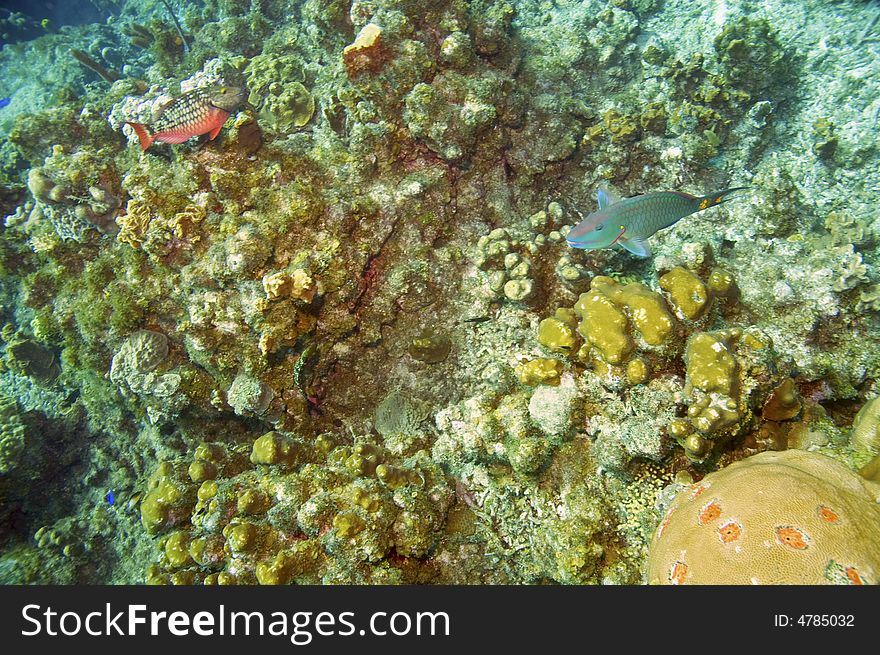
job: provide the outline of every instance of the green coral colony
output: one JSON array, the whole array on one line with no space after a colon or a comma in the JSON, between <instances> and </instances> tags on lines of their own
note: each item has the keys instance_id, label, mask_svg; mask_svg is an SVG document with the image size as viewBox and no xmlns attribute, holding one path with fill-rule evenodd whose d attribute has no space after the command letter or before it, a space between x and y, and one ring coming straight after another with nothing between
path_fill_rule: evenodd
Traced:
<instances>
[{"instance_id":1,"label":"green coral colony","mask_svg":"<svg viewBox=\"0 0 880 655\"><path fill-rule=\"evenodd\" d=\"M114 1L103 23L49 29L0 53L0 204L0 582L185 584L456 583L880 583L880 215L877 211L880 67L870 3L612 0L379 0L159 3ZM565 235L595 208L596 189L604 186L625 197L664 191L694 194L743 186L735 201L690 215L652 236L650 258L634 258L610 238L608 249L570 248ZM143 153L129 124L152 125L173 99L196 89L243 89L238 107L199 106L161 122L164 136ZM225 125L198 123L207 114Z\"/></svg>"}]
</instances>

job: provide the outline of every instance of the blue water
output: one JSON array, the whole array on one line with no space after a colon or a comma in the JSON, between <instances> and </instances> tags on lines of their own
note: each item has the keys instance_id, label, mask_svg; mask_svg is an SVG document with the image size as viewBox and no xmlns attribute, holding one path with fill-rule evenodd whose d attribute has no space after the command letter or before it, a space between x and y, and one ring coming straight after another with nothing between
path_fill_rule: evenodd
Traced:
<instances>
[{"instance_id":1,"label":"blue water","mask_svg":"<svg viewBox=\"0 0 880 655\"><path fill-rule=\"evenodd\" d=\"M31 0L4 0L0 5L0 45L29 40L55 30L65 25L84 25L105 20L107 16L106 10L112 8L116 3L108 2L102 3L107 8L98 8L100 3L80 2L42 2ZM48 19L48 23L45 27L41 23Z\"/></svg>"}]
</instances>

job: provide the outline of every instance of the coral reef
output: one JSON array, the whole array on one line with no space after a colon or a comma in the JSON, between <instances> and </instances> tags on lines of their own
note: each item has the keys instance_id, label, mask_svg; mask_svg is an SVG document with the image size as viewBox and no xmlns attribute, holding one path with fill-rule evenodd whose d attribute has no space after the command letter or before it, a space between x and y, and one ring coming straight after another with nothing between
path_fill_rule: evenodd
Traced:
<instances>
[{"instance_id":1,"label":"coral reef","mask_svg":"<svg viewBox=\"0 0 880 655\"><path fill-rule=\"evenodd\" d=\"M227 403L232 407L236 414L244 416L251 415L261 415L267 410L276 393L271 388L255 378L244 373L240 373L235 378L227 391Z\"/></svg>"},{"instance_id":2,"label":"coral reef","mask_svg":"<svg viewBox=\"0 0 880 655\"><path fill-rule=\"evenodd\" d=\"M113 220L120 201L110 189L115 183L115 171L102 162L99 153L83 150L68 156L59 145L43 166L30 169L27 180L28 187L36 202L27 220L37 225L42 221L48 221L62 240L82 241L90 227L112 232L115 227Z\"/></svg>"},{"instance_id":3,"label":"coral reef","mask_svg":"<svg viewBox=\"0 0 880 655\"><path fill-rule=\"evenodd\" d=\"M592 278L589 292L582 293L572 309L560 308L539 323L538 342L550 351L565 354L575 366L586 364L606 388L616 389L649 384L647 395L660 394L654 402L667 406L668 425L657 427L653 440L634 435L614 439L618 448L657 459L663 456L662 432L676 440L690 459L703 460L724 440L752 429L759 402L766 402L764 418L779 421L793 419L801 409L783 417L773 413L772 405L784 402L781 397L769 398L772 384L783 384L780 374L791 366L777 359L767 338L752 327L745 334L737 328L713 332L697 331L707 320L716 297L727 302L736 296L736 284L728 273L715 269L705 283L692 271L678 265L659 277L658 284L665 296L637 282L621 284L604 275ZM559 360L537 360L516 367L521 383L534 385L539 380L538 369L544 367L546 381L555 382L564 368ZM611 468L620 468L619 455L610 459L609 442L604 438L604 463ZM679 392L671 392L680 385L675 359L680 358L685 368L684 383ZM685 406L687 416L674 416L673 405ZM645 392L634 389L627 391L631 401ZM608 425L602 416L596 416L595 425Z\"/></svg>"},{"instance_id":4,"label":"coral reef","mask_svg":"<svg viewBox=\"0 0 880 655\"><path fill-rule=\"evenodd\" d=\"M12 370L29 377L43 384L50 384L60 375L60 368L56 360L54 353L32 339L24 338L11 340L6 346L5 356L5 365Z\"/></svg>"},{"instance_id":5,"label":"coral reef","mask_svg":"<svg viewBox=\"0 0 880 655\"><path fill-rule=\"evenodd\" d=\"M183 379L179 371L160 366L167 358L169 350L168 339L164 334L147 330L139 330L128 337L112 357L109 376L111 381L120 386L121 390L133 392L145 405L147 414L151 422L172 419L187 403L185 396L179 392Z\"/></svg>"},{"instance_id":6,"label":"coral reef","mask_svg":"<svg viewBox=\"0 0 880 655\"><path fill-rule=\"evenodd\" d=\"M303 84L304 79L303 66L297 57L287 56L260 55L252 59L246 70L249 93L248 102L257 109L260 126L276 133L284 135L303 127L310 121L315 111L315 100Z\"/></svg>"},{"instance_id":7,"label":"coral reef","mask_svg":"<svg viewBox=\"0 0 880 655\"><path fill-rule=\"evenodd\" d=\"M161 464L151 478L151 488L140 505L143 523L150 533L161 534L159 560L148 568L147 582L181 584L275 584L333 582L400 582L417 580L419 562L439 541L452 495L441 471L422 450L406 458L392 456L379 445L363 440L352 446L333 446L332 441L320 437L312 444L292 435L269 431L254 442L250 454L215 443L200 443L187 470L184 462ZM382 560L392 550L413 563L402 566L369 566Z\"/></svg>"},{"instance_id":8,"label":"coral reef","mask_svg":"<svg viewBox=\"0 0 880 655\"><path fill-rule=\"evenodd\" d=\"M763 518L784 529L762 565L750 550L760 579L775 567L785 580L878 582L875 562L859 561L848 541L823 541L850 516L874 516L836 460L876 481L880 310L877 137L880 67L873 38L852 34L869 16L863 3L633 1L379 0L347 2L210 0L200 3L124 3L106 20L35 33L0 50L0 495L5 522L0 534L0 573L10 582L635 584L651 577L696 582L706 571L699 557L754 538ZM732 186L749 188L734 202L688 217L652 236L653 257L640 260L619 247L585 251L567 245L569 229L597 207L596 189L608 184L626 197L660 190L696 194ZM126 122L146 122L179 95L211 85L247 89L247 100L215 134L140 150ZM675 489L712 483L700 501L680 494L660 545L648 546ZM762 471L779 501L757 504L758 487L724 483ZM673 525L687 506L699 513L713 497L722 513L706 524ZM824 462L821 485L805 479L803 458ZM803 508L810 497L838 517L837 524Z\"/></svg>"}]
</instances>

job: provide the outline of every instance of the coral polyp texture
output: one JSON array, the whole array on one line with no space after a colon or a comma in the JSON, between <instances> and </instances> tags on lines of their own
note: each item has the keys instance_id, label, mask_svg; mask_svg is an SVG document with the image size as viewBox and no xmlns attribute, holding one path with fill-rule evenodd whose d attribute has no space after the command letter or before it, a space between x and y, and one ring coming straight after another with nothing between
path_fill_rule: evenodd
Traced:
<instances>
[{"instance_id":1,"label":"coral polyp texture","mask_svg":"<svg viewBox=\"0 0 880 655\"><path fill-rule=\"evenodd\" d=\"M809 452L793 450L758 454L715 472L679 492L656 531L648 557L648 581L657 584L876 584L880 568L880 509L876 500L880 488L829 457Z\"/></svg>"},{"instance_id":2,"label":"coral polyp texture","mask_svg":"<svg viewBox=\"0 0 880 655\"><path fill-rule=\"evenodd\" d=\"M738 554L715 571L714 582L879 582L871 543L834 536L877 510L868 497L849 490L880 479L880 303L877 118L880 113L879 26L871 4L847 1L441 0L92 2L108 11L99 22L69 25L47 5L51 26L19 38L1 15L0 83L0 583L301 584L305 583L616 584L702 580L719 548ZM791 483L770 506L747 484L699 501L696 520L675 531L688 491L683 491L661 541L648 549L676 489L764 470L768 485ZM707 207L663 228L661 216L608 211L610 199L658 193L679 200L737 187L735 202L706 196ZM589 216L597 219L593 249L570 247L571 231ZM651 220L650 257L637 257L638 221ZM821 484L787 461L825 461ZM809 496L837 523L797 504ZM755 525L766 516L772 533L758 538ZM755 567L742 574L733 564L751 559Z\"/></svg>"}]
</instances>

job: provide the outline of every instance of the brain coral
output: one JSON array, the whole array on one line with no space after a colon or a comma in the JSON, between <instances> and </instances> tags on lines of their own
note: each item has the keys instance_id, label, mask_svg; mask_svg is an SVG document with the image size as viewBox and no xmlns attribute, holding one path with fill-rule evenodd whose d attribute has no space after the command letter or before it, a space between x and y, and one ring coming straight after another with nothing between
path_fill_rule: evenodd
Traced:
<instances>
[{"instance_id":1,"label":"brain coral","mask_svg":"<svg viewBox=\"0 0 880 655\"><path fill-rule=\"evenodd\" d=\"M763 452L713 473L677 495L655 535L648 556L648 582L655 584L875 584L880 582L880 505L876 502L880 489L833 459L808 451Z\"/></svg>"}]
</instances>

